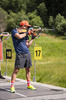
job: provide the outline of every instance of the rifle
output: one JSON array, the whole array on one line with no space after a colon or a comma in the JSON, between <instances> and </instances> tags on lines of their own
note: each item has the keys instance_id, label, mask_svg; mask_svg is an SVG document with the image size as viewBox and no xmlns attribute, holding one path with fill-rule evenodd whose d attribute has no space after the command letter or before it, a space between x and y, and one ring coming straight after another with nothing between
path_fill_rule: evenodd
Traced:
<instances>
[{"instance_id":1,"label":"rifle","mask_svg":"<svg viewBox=\"0 0 66 100\"><path fill-rule=\"evenodd\" d=\"M35 28L31 27L28 29L28 35L32 35L36 37L37 38L41 36L42 31L52 30L55 31L55 29L45 29L47 28L42 29L42 28L38 26L34 26L34 27ZM27 30L25 29L21 29L17 32L21 34L22 34L26 32L27 32ZM38 28L38 29L37 30L37 28Z\"/></svg>"},{"instance_id":2,"label":"rifle","mask_svg":"<svg viewBox=\"0 0 66 100\"><path fill-rule=\"evenodd\" d=\"M30 30L34 32L39 32L36 34L36 38L40 37L43 30L44 31L50 30L50 31L53 30L51 31L55 31L55 29L45 29L47 28L42 29L42 28L38 26L35 26L34 27L39 29L35 29L30 27L29 30ZM34 33L33 32L33 34L34 34Z\"/></svg>"}]
</instances>

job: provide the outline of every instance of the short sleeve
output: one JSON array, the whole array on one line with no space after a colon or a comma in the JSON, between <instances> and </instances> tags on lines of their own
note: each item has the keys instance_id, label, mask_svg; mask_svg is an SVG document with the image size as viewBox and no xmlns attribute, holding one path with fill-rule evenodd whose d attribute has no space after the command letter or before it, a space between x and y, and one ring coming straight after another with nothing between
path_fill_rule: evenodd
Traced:
<instances>
[{"instance_id":1,"label":"short sleeve","mask_svg":"<svg viewBox=\"0 0 66 100\"><path fill-rule=\"evenodd\" d=\"M12 37L14 37L17 32L16 28L15 30L14 28L12 31Z\"/></svg>"}]
</instances>

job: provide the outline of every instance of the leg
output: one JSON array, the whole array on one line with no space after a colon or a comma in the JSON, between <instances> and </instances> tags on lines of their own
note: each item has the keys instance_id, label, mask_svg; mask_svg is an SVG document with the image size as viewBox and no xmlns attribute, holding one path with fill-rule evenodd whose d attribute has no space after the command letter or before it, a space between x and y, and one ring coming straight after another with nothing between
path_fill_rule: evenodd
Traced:
<instances>
[{"instance_id":1,"label":"leg","mask_svg":"<svg viewBox=\"0 0 66 100\"><path fill-rule=\"evenodd\" d=\"M30 67L26 68L26 79L29 80L30 80Z\"/></svg>"},{"instance_id":2,"label":"leg","mask_svg":"<svg viewBox=\"0 0 66 100\"><path fill-rule=\"evenodd\" d=\"M0 77L1 79L5 79L1 74L1 62L0 64Z\"/></svg>"},{"instance_id":3,"label":"leg","mask_svg":"<svg viewBox=\"0 0 66 100\"><path fill-rule=\"evenodd\" d=\"M26 74L27 84L27 88L32 90L36 90L36 88L30 84L30 75L31 77L30 72L30 67L28 68L26 68Z\"/></svg>"},{"instance_id":4,"label":"leg","mask_svg":"<svg viewBox=\"0 0 66 100\"><path fill-rule=\"evenodd\" d=\"M15 92L14 83L16 79L16 76L19 70L18 68L15 68L11 78L11 92L14 93Z\"/></svg>"},{"instance_id":5,"label":"leg","mask_svg":"<svg viewBox=\"0 0 66 100\"><path fill-rule=\"evenodd\" d=\"M26 68L26 76L27 82L27 86L30 86L30 67L28 68Z\"/></svg>"},{"instance_id":6,"label":"leg","mask_svg":"<svg viewBox=\"0 0 66 100\"><path fill-rule=\"evenodd\" d=\"M17 73L18 73L19 69L17 68L15 68L12 75L11 80L11 81L15 82Z\"/></svg>"}]
</instances>

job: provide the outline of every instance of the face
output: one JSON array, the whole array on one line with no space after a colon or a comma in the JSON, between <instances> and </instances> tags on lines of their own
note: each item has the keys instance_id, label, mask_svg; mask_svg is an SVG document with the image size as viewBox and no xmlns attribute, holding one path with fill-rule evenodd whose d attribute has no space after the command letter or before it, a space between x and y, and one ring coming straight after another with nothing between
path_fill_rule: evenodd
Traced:
<instances>
[{"instance_id":1,"label":"face","mask_svg":"<svg viewBox=\"0 0 66 100\"><path fill-rule=\"evenodd\" d=\"M28 29L28 28L25 24L24 26L23 24L22 29Z\"/></svg>"}]
</instances>

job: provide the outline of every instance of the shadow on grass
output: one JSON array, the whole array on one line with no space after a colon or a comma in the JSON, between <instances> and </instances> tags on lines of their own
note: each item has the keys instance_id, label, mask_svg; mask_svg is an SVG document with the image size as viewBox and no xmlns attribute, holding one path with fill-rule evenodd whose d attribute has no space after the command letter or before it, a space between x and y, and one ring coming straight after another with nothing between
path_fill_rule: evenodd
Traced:
<instances>
[{"instance_id":1,"label":"shadow on grass","mask_svg":"<svg viewBox=\"0 0 66 100\"><path fill-rule=\"evenodd\" d=\"M63 39L61 40L66 40L66 36L61 38Z\"/></svg>"},{"instance_id":2,"label":"shadow on grass","mask_svg":"<svg viewBox=\"0 0 66 100\"><path fill-rule=\"evenodd\" d=\"M52 32L47 32L49 33L45 32L44 34L45 36L49 36L50 35L52 37L57 37L63 39L61 40L66 40L66 35L61 35L60 33Z\"/></svg>"}]
</instances>

